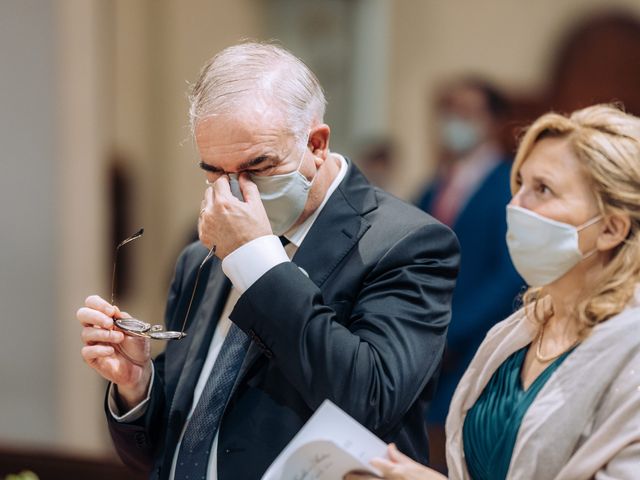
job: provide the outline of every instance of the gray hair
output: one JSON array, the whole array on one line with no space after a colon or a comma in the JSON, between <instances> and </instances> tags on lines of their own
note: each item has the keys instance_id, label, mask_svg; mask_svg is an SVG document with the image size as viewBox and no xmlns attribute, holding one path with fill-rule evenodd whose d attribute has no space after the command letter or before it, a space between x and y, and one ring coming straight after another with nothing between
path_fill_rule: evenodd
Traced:
<instances>
[{"instance_id":1,"label":"gray hair","mask_svg":"<svg viewBox=\"0 0 640 480\"><path fill-rule=\"evenodd\" d=\"M301 141L306 140L305 136L314 123L323 121L326 103L322 88L313 72L299 59L283 48L272 44L248 42L228 47L217 54L205 64L196 83L192 87L189 97L190 105L189 111L192 133L198 120L215 115L227 113L238 109L264 106L275 109L275 113L280 115L284 123L283 127Z\"/></svg>"}]
</instances>

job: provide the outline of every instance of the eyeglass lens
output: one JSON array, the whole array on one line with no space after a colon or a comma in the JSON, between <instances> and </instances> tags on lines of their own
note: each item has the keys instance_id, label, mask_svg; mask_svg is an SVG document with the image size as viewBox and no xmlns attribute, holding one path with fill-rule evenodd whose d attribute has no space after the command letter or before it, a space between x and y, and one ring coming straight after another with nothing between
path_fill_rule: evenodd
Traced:
<instances>
[{"instance_id":1,"label":"eyeglass lens","mask_svg":"<svg viewBox=\"0 0 640 480\"><path fill-rule=\"evenodd\" d=\"M182 325L181 331L166 331L162 325L158 324L154 325L134 318L122 318L114 319L115 325L126 334L130 336L150 338L156 340L178 340L184 338L187 334L185 331L186 324L197 289L200 275L204 265L215 253L215 246L213 246L208 253L200 265L197 271L193 289ZM112 281L111 304L114 304L115 292L115 284L118 252L121 247L143 235L145 229L141 229L117 245L115 250Z\"/></svg>"}]
</instances>

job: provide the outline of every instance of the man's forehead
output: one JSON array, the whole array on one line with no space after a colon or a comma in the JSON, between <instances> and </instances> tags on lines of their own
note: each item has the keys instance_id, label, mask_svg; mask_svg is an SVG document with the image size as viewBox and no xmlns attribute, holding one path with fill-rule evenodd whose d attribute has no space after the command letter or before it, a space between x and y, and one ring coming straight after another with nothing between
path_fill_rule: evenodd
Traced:
<instances>
[{"instance_id":1,"label":"man's forehead","mask_svg":"<svg viewBox=\"0 0 640 480\"><path fill-rule=\"evenodd\" d=\"M273 135L278 134L284 136L286 135L286 130L283 126L283 122L274 115L259 114L254 112L239 113L217 114L206 117L198 121L195 126L196 141L200 137L206 136L210 140L216 140L220 137L223 138L244 139L249 138L256 134L268 133Z\"/></svg>"},{"instance_id":2,"label":"man's forehead","mask_svg":"<svg viewBox=\"0 0 640 480\"><path fill-rule=\"evenodd\" d=\"M201 158L204 162L218 166L219 162L232 163L247 161L253 156L265 155L278 156L285 154L293 137L281 126L281 122L268 121L268 117L256 117L248 115L234 115L228 114L208 117L201 120L195 125L195 139Z\"/></svg>"}]
</instances>

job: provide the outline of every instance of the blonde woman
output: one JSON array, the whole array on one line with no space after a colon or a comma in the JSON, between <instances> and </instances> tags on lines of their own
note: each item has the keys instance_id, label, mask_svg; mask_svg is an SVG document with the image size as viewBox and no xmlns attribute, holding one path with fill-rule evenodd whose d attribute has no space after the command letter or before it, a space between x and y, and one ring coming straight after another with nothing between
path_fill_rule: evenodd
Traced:
<instances>
[{"instance_id":1,"label":"blonde woman","mask_svg":"<svg viewBox=\"0 0 640 480\"><path fill-rule=\"evenodd\" d=\"M494 327L487 335L456 390L446 423L449 479L640 479L640 239L640 120L610 105L597 105L577 111L567 117L550 112L537 120L524 135L511 173L513 197L507 209L508 229L507 242L515 267L530 286L524 297L524 308ZM410 460L390 445L389 460L374 461L388 479L419 480L444 478L439 474Z\"/></svg>"}]
</instances>

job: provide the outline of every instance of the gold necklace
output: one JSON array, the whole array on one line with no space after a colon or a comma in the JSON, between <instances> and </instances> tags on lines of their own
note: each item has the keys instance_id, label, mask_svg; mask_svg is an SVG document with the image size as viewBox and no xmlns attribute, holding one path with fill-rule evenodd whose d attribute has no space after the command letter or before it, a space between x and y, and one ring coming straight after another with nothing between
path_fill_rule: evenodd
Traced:
<instances>
[{"instance_id":1,"label":"gold necklace","mask_svg":"<svg viewBox=\"0 0 640 480\"><path fill-rule=\"evenodd\" d=\"M548 356L546 357L542 355L541 351L541 347L544 330L544 326L543 326L538 336L537 347L535 353L536 359L541 363L547 363L552 361L556 359L569 350L575 347L579 343L579 339L576 339L570 346L563 350L559 353L555 355Z\"/></svg>"}]
</instances>

